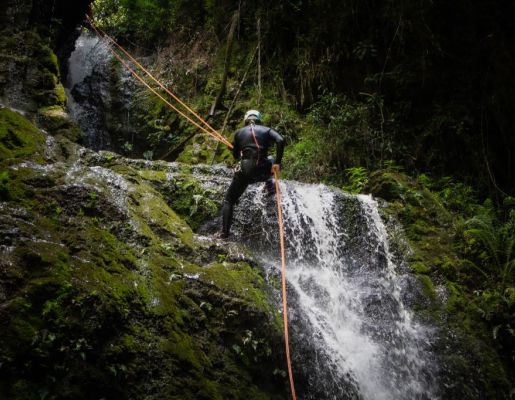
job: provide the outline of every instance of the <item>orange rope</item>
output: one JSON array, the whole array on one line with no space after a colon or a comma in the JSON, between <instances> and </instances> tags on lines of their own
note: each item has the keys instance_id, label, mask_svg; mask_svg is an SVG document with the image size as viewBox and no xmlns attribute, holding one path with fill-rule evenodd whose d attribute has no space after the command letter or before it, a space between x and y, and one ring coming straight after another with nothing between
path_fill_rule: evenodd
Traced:
<instances>
[{"instance_id":1,"label":"orange rope","mask_svg":"<svg viewBox=\"0 0 515 400\"><path fill-rule=\"evenodd\" d=\"M278 168L274 167L273 170L275 182L275 189L280 237L281 266L282 284L283 315L284 331L285 347L288 371L289 380L292 398L294 400L296 400L296 395L293 377L290 354L289 344L288 321L287 302L286 279L286 263L284 237L284 228L281 203L281 196L279 184L279 177Z\"/></svg>"},{"instance_id":2,"label":"orange rope","mask_svg":"<svg viewBox=\"0 0 515 400\"><path fill-rule=\"evenodd\" d=\"M195 126L207 134L226 145L232 150L233 145L224 137L212 128L199 116L195 113L181 101L178 101L187 108L191 112L202 122L210 127L214 131L209 131L204 127L197 123L167 100L153 88L125 61L122 58L109 44L108 48L111 52L129 71L129 72L166 104L175 111ZM99 37L103 37L94 25L90 18L88 18L92 27L99 36ZM145 70L149 76L151 76L149 72ZM162 88L164 86L159 83ZM156 78L151 77L156 81ZM110 40L114 43L113 39Z\"/></svg>"},{"instance_id":3,"label":"orange rope","mask_svg":"<svg viewBox=\"0 0 515 400\"><path fill-rule=\"evenodd\" d=\"M225 144L231 149L234 148L232 144L182 101L174 94L170 91L147 70L121 46L108 35L99 28L96 27L88 15L87 18L95 32L101 37L106 37L110 42L114 44L138 67L142 70L168 94L177 101L210 130L200 125L172 104L153 88L109 45L108 48L112 53L129 71L129 72L166 104L195 126L214 138L219 141ZM293 400L297 400L294 383L289 345L288 320L286 280L286 265L284 235L284 226L282 212L278 169L274 168L273 172L275 180L275 190L278 215L278 220L280 232L280 241L281 263L283 311L284 335L288 373L292 398Z\"/></svg>"},{"instance_id":4,"label":"orange rope","mask_svg":"<svg viewBox=\"0 0 515 400\"><path fill-rule=\"evenodd\" d=\"M88 17L88 19L91 25L95 30L100 32L102 36L106 38L123 52L136 66L142 70L169 95L185 108L214 133L217 134L219 133L212 126L193 110L176 95L171 91L163 84L156 78L123 47L116 42L113 38L100 28L94 25L93 21Z\"/></svg>"}]
</instances>

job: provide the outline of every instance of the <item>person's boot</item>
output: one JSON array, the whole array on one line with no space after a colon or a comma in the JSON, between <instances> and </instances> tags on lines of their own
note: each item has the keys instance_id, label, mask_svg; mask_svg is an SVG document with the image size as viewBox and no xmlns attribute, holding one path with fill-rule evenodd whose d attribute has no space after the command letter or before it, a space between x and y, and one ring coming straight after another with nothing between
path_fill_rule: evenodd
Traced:
<instances>
[{"instance_id":1,"label":"person's boot","mask_svg":"<svg viewBox=\"0 0 515 400\"><path fill-rule=\"evenodd\" d=\"M230 203L226 201L225 200L222 209L222 230L220 234L221 238L225 239L229 237L230 230L232 222L234 206Z\"/></svg>"}]
</instances>

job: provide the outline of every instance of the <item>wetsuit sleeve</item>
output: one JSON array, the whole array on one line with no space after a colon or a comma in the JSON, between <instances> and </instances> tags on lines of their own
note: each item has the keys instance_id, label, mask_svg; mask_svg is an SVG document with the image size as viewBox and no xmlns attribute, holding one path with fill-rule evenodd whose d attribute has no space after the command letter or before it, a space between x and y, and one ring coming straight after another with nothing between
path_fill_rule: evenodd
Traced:
<instances>
[{"instance_id":1,"label":"wetsuit sleeve","mask_svg":"<svg viewBox=\"0 0 515 400\"><path fill-rule=\"evenodd\" d=\"M272 129L270 129L269 134L272 139L276 142L276 152L275 163L277 164L281 164L282 159L284 151L285 141L284 139L279 133Z\"/></svg>"},{"instance_id":2,"label":"wetsuit sleeve","mask_svg":"<svg viewBox=\"0 0 515 400\"><path fill-rule=\"evenodd\" d=\"M232 153L235 159L238 160L240 159L241 154L241 150L239 145L238 134L241 131L237 131L234 136Z\"/></svg>"}]
</instances>

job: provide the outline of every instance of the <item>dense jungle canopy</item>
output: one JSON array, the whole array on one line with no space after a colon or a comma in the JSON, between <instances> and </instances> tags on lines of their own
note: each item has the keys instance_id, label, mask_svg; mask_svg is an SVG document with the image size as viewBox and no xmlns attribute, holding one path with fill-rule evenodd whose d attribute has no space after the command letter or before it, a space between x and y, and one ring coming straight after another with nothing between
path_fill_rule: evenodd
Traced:
<instances>
[{"instance_id":1,"label":"dense jungle canopy","mask_svg":"<svg viewBox=\"0 0 515 400\"><path fill-rule=\"evenodd\" d=\"M486 195L514 194L513 158L514 140L512 133L515 89L513 43L515 38L514 5L511 1L291 1L186 1L102 0L95 3L95 15L109 31L125 43L132 43L143 52L150 52L185 39L198 43L197 57L210 50L222 58L228 29L234 12L239 11L235 57L230 73L235 78L244 69L259 39L257 25L260 20L260 35L263 90L268 101L289 104L302 115L308 115L314 132L304 132L302 125L293 120L284 129L301 160L297 167L309 176L310 171L321 169L324 176L340 182L346 168L363 166L370 170L383 167L385 162L392 161L415 173L423 172L440 176L452 176L471 184ZM197 91L206 90L206 77L191 55L191 64L184 68L199 76L196 86ZM257 67L245 87L257 85ZM194 38L203 34L203 44Z\"/></svg>"}]
</instances>

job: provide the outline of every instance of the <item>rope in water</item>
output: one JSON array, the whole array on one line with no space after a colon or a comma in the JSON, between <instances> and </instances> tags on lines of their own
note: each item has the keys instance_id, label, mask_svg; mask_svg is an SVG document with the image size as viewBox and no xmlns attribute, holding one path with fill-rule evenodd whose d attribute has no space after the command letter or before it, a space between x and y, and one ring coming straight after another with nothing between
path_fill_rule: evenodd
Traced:
<instances>
[{"instance_id":1,"label":"rope in water","mask_svg":"<svg viewBox=\"0 0 515 400\"><path fill-rule=\"evenodd\" d=\"M146 69L127 51L112 38L94 24L92 19L88 16L86 17L92 28L100 38L105 38L117 47L139 68L165 91L169 95L194 116L205 126L202 126L176 107L161 95L158 91L153 88L114 50L112 46L108 44L108 48L111 52L127 69L134 77L168 106L195 126L218 141L223 143L232 149L233 145L187 105L168 89ZM287 300L286 279L286 264L284 234L284 227L281 203L281 196L279 182L279 173L278 168L274 168L273 171L275 182L275 192L277 208L280 239L281 271L282 279L282 292L283 312L284 334L285 349L288 372L291 394L293 400L297 400L294 383L291 359L290 355Z\"/></svg>"},{"instance_id":2,"label":"rope in water","mask_svg":"<svg viewBox=\"0 0 515 400\"><path fill-rule=\"evenodd\" d=\"M283 316L285 349L291 393L293 400L296 400L296 395L292 369L292 365L290 356L289 339L288 317L287 308L286 272L286 263L284 237L284 227L281 203L281 195L279 181L279 167L273 168L275 187L275 192L277 208L279 229L280 243L281 265L282 287Z\"/></svg>"}]
</instances>

